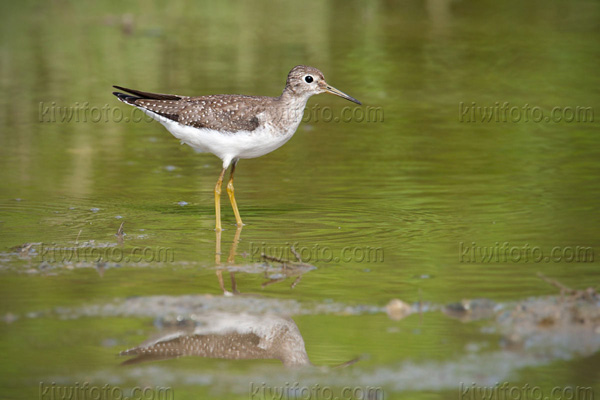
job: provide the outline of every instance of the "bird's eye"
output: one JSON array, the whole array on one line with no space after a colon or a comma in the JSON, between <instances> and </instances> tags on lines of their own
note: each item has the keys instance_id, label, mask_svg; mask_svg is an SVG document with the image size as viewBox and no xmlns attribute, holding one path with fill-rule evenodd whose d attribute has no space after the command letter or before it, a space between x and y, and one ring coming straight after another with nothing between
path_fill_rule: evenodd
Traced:
<instances>
[{"instance_id":1,"label":"bird's eye","mask_svg":"<svg viewBox=\"0 0 600 400\"><path fill-rule=\"evenodd\" d=\"M305 78L305 81L308 83L312 83L313 81L313 77L311 75L307 75Z\"/></svg>"}]
</instances>

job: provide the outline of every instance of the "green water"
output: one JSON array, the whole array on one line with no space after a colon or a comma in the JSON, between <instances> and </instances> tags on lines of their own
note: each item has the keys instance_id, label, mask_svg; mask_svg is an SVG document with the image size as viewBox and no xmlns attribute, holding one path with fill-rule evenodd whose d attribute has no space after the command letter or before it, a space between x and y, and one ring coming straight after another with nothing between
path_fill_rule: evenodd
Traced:
<instances>
[{"instance_id":1,"label":"green water","mask_svg":"<svg viewBox=\"0 0 600 400\"><path fill-rule=\"evenodd\" d=\"M177 0L168 2L3 2L0 29L0 317L0 386L3 398L28 399L39 397L40 382L74 385L85 381L98 386L171 386L177 398L248 398L248 382L305 382L336 386L382 386L385 398L456 398L461 382L492 386L498 381L517 386L589 386L600 394L600 354L570 355L527 364L509 363L507 370L478 374L457 372L473 342L482 347L477 357L501 353L498 335L481 333L482 323L465 324L433 312L395 322L381 310L392 299L440 305L481 296L501 302L557 293L535 275L539 271L573 288L598 287L600 242L600 74L600 3L587 1L416 1L400 2L316 1L274 4L262 1L205 3ZM329 83L363 102L362 108L334 96L320 95L310 99L304 121L291 141L268 156L239 162L236 172L236 196L244 223L234 260L238 290L262 299L310 304L342 304L351 311L292 313L315 365L335 365L361 355L363 360L345 369L302 373L286 370L275 360L226 361L191 357L121 368L118 352L137 345L157 331L155 316L76 313L83 305L111 303L135 296L223 295L216 276L213 190L222 161L180 145L159 123L116 121L132 111L111 95L113 84L162 93L191 94L235 93L279 96L288 71L299 63L321 68ZM295 277L261 288L266 279L258 265L260 252L289 257L292 244L315 266L291 289ZM226 195L222 198L221 266L225 263L237 229ZM43 249L86 248L97 251L81 262L62 262ZM135 262L133 252L148 248L153 255L164 249L170 257L160 262ZM431 381L411 384L412 364L430 371ZM111 259L99 272L96 255L130 255L129 261ZM24 255L12 248L32 242L34 251ZM122 221L126 235L121 245L115 235ZM60 107L80 110L66 121ZM72 318L60 318L63 308L74 309ZM534 263L534 257L551 255L561 257ZM442 377L453 372L458 378L447 383ZM489 260L482 250L495 252Z\"/></svg>"}]
</instances>

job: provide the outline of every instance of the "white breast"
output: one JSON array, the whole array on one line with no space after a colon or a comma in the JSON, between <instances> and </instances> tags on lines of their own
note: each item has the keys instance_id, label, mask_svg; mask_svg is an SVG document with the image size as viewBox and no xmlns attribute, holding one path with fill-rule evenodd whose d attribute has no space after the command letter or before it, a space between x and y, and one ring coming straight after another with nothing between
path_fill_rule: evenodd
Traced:
<instances>
[{"instance_id":1,"label":"white breast","mask_svg":"<svg viewBox=\"0 0 600 400\"><path fill-rule=\"evenodd\" d=\"M220 158L223 162L223 168L227 168L233 159L244 159L260 157L282 146L292 137L301 121L302 113L299 113L299 117L284 133L268 123L262 124L253 131L238 131L234 133L222 132L205 128L197 128L181 124L148 110L138 107L148 115L159 122L175 137L193 148L203 152L209 152Z\"/></svg>"}]
</instances>

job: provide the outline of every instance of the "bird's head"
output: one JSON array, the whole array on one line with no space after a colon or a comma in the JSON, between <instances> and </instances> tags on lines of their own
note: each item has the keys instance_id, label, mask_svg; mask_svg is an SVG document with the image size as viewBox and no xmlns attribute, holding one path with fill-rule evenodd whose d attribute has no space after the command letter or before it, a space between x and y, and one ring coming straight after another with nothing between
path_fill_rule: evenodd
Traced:
<instances>
[{"instance_id":1,"label":"bird's head","mask_svg":"<svg viewBox=\"0 0 600 400\"><path fill-rule=\"evenodd\" d=\"M331 93L358 104L362 104L358 100L340 91L327 83L321 71L313 67L300 65L293 68L289 73L287 78L286 89L291 92L296 96L309 96L322 93Z\"/></svg>"}]
</instances>

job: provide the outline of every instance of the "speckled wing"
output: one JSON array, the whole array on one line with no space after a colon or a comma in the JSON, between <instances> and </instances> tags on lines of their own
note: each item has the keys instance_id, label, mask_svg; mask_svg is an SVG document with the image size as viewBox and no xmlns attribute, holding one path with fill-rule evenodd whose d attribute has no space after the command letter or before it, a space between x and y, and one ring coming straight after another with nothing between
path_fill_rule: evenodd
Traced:
<instances>
[{"instance_id":1,"label":"speckled wing","mask_svg":"<svg viewBox=\"0 0 600 400\"><path fill-rule=\"evenodd\" d=\"M158 341L150 345L138 347L121 352L120 355L125 356L137 356L122 363L124 365L135 364L148 361L162 360L184 356L197 356L209 358L236 359L256 359L275 358L267 351L259 347L260 339L257 335L250 333L241 334L239 333L230 333L222 335L217 334L197 335L191 335L181 336L162 341Z\"/></svg>"},{"instance_id":2,"label":"speckled wing","mask_svg":"<svg viewBox=\"0 0 600 400\"><path fill-rule=\"evenodd\" d=\"M129 93L112 92L120 100L128 104L151 111L157 114L181 124L198 128L203 128L225 132L252 131L258 128L260 124L260 115L265 109L264 103L267 98L237 95L215 95L196 97L191 97L145 92L116 86L114 87Z\"/></svg>"},{"instance_id":3,"label":"speckled wing","mask_svg":"<svg viewBox=\"0 0 600 400\"><path fill-rule=\"evenodd\" d=\"M184 105L179 116L180 123L198 128L205 128L215 130L231 132L244 131L252 131L258 128L260 124L260 115L264 110L264 106L259 97L235 95L212 95L202 97L188 98L184 100Z\"/></svg>"}]
</instances>

